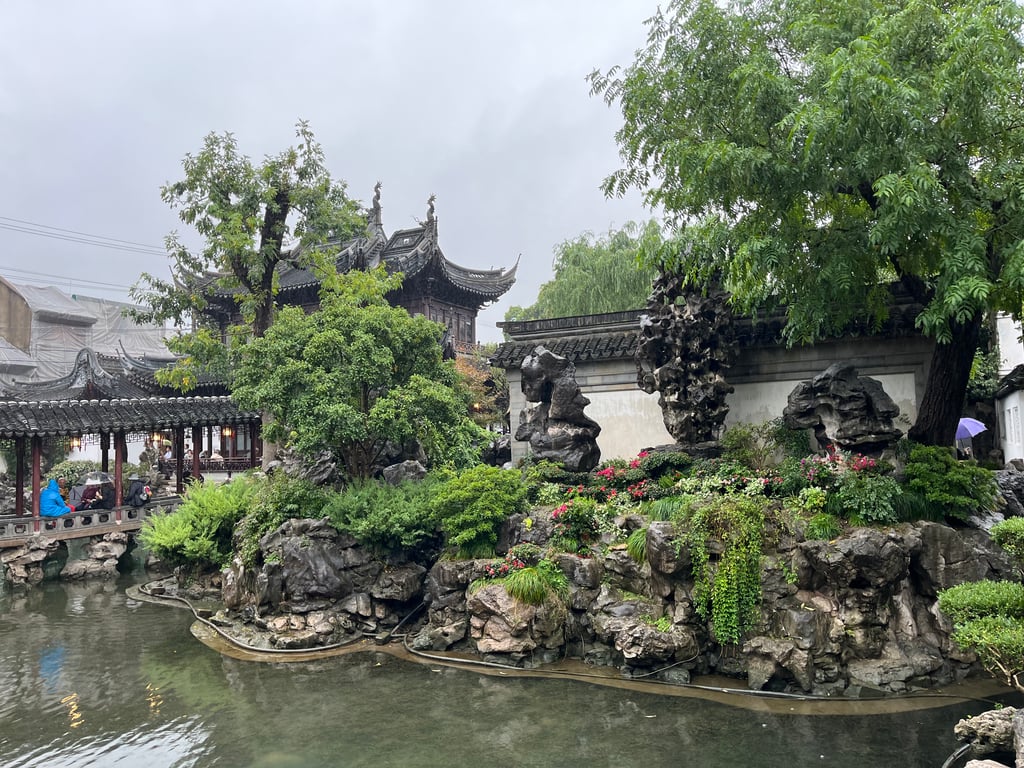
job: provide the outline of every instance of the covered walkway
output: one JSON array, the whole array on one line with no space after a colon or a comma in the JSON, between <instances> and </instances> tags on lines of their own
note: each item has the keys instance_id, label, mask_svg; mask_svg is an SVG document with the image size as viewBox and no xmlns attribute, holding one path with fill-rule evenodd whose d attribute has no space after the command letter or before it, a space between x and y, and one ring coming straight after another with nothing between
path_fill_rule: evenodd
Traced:
<instances>
[{"instance_id":1,"label":"covered walkway","mask_svg":"<svg viewBox=\"0 0 1024 768\"><path fill-rule=\"evenodd\" d=\"M156 397L82 400L0 401L0 439L13 443L15 503L14 515L0 519L0 547L22 543L26 536L45 533L64 538L98 535L100 525L141 527L141 517L135 509L122 507L124 486L123 467L127 456L126 437L130 434L148 434L170 430L174 435L175 494L183 493L186 468L196 477L200 474L204 430L213 427L248 430L250 434L258 434L261 414L240 410L228 395L212 397ZM42 481L42 457L44 441L69 441L84 435L99 435L102 452L102 469L114 475L115 504L112 510L95 509L58 518L41 518L39 504ZM194 448L191 468L187 465L183 450L188 429ZM250 440L249 466L257 465L257 440ZM31 490L31 509L25 509L26 480ZM112 447L113 467L109 460Z\"/></svg>"}]
</instances>

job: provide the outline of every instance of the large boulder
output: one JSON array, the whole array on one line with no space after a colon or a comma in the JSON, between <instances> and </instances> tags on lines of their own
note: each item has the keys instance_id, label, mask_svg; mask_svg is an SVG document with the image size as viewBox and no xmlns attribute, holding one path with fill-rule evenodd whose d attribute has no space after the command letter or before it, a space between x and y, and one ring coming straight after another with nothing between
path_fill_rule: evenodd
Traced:
<instances>
[{"instance_id":1,"label":"large boulder","mask_svg":"<svg viewBox=\"0 0 1024 768\"><path fill-rule=\"evenodd\" d=\"M521 412L515 440L529 442L531 453L539 460L550 460L561 464L570 471L590 471L600 462L600 451L595 440L601 430L600 426L584 414L584 409L590 402L582 393L575 379L575 365L570 361L539 345L521 364L523 394L530 405Z\"/></svg>"},{"instance_id":2,"label":"large boulder","mask_svg":"<svg viewBox=\"0 0 1024 768\"><path fill-rule=\"evenodd\" d=\"M792 429L812 429L820 445L834 444L843 449L868 453L878 453L894 443L903 435L894 425L894 420L899 414L899 408L876 379L859 376L853 364L843 362L832 365L809 381L799 384L791 393L783 413L786 426Z\"/></svg>"}]
</instances>

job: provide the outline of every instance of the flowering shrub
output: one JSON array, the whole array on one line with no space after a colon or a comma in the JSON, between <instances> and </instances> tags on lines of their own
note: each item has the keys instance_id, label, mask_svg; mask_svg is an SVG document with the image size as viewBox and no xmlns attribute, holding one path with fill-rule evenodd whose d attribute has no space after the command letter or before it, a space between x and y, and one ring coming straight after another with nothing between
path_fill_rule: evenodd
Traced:
<instances>
[{"instance_id":1,"label":"flowering shrub","mask_svg":"<svg viewBox=\"0 0 1024 768\"><path fill-rule=\"evenodd\" d=\"M843 476L849 473L874 473L879 469L877 461L873 458L859 454L852 454L837 450L831 450L823 456L817 455L801 460L800 464L809 485L830 490L838 488L842 481Z\"/></svg>"},{"instance_id":2,"label":"flowering shrub","mask_svg":"<svg viewBox=\"0 0 1024 768\"><path fill-rule=\"evenodd\" d=\"M570 551L582 551L597 538L599 528L596 514L597 504L593 498L581 497L576 497L556 508L552 513L552 518L554 522L554 536Z\"/></svg>"}]
</instances>

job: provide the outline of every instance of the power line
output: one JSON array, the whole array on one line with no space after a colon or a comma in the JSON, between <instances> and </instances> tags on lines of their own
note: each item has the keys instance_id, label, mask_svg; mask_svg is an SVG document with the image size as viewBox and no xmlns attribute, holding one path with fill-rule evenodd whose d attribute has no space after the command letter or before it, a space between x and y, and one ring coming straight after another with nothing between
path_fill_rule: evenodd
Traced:
<instances>
[{"instance_id":1,"label":"power line","mask_svg":"<svg viewBox=\"0 0 1024 768\"><path fill-rule=\"evenodd\" d=\"M0 222L0 229L18 232L59 240L108 249L153 256L167 256L166 251L146 250L137 247L118 245L114 243L108 243L71 236L40 231Z\"/></svg>"},{"instance_id":2,"label":"power line","mask_svg":"<svg viewBox=\"0 0 1024 768\"><path fill-rule=\"evenodd\" d=\"M36 223L9 217L0 216L0 220L13 222L43 229L50 230L78 235L94 239L105 240L130 245L139 246L148 249L154 249L163 251L162 247L152 245L102 236L94 235L74 230L65 229Z\"/></svg>"},{"instance_id":3,"label":"power line","mask_svg":"<svg viewBox=\"0 0 1024 768\"><path fill-rule=\"evenodd\" d=\"M48 280L85 285L127 292L131 286L112 283L108 281L100 281L55 274L31 271L0 264L0 270L4 273L12 273L18 276L24 276L23 279L34 278L43 278Z\"/></svg>"}]
</instances>

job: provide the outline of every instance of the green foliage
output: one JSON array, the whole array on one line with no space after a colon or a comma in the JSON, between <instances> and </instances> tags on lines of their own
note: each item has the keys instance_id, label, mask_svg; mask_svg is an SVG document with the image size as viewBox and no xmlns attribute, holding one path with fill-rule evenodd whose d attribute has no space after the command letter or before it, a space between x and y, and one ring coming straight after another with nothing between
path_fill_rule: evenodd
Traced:
<instances>
[{"instance_id":1,"label":"green foliage","mask_svg":"<svg viewBox=\"0 0 1024 768\"><path fill-rule=\"evenodd\" d=\"M899 521L899 517L895 500L902 495L902 489L894 478L866 472L848 472L842 475L837 489L829 494L826 508L835 515L844 517L856 526L875 525L892 525Z\"/></svg>"},{"instance_id":2,"label":"green foliage","mask_svg":"<svg viewBox=\"0 0 1024 768\"><path fill-rule=\"evenodd\" d=\"M536 494L541 486L548 484L554 484L564 487L574 486L591 482L592 476L587 472L570 472L560 465L547 460L535 461L528 456L522 463L524 481L528 487L531 501L536 501Z\"/></svg>"},{"instance_id":3,"label":"green foliage","mask_svg":"<svg viewBox=\"0 0 1024 768\"><path fill-rule=\"evenodd\" d=\"M1007 581L991 581L985 580L960 584L940 592L938 601L939 609L950 618L955 625L968 621L992 615L998 615L1024 619L1024 584Z\"/></svg>"},{"instance_id":4,"label":"green foliage","mask_svg":"<svg viewBox=\"0 0 1024 768\"><path fill-rule=\"evenodd\" d=\"M800 455L805 455L808 451L808 441L805 433L786 429L780 418L755 425L744 423L730 425L723 434L721 440L724 451L724 458L738 462L754 470L764 470L777 465L782 456L793 450L798 450Z\"/></svg>"},{"instance_id":5,"label":"green foliage","mask_svg":"<svg viewBox=\"0 0 1024 768\"><path fill-rule=\"evenodd\" d=\"M229 484L193 483L188 486L181 504L174 512L147 518L139 535L144 546L171 566L185 566L199 572L221 568L229 562L232 554L232 537L235 526L244 516L255 489L254 484L242 477Z\"/></svg>"},{"instance_id":6,"label":"green foliage","mask_svg":"<svg viewBox=\"0 0 1024 768\"><path fill-rule=\"evenodd\" d=\"M947 516L964 519L979 511L992 508L997 497L998 489L992 471L979 467L974 461L957 461L951 448L936 446L912 445L905 471L909 490L922 496L927 503L941 508Z\"/></svg>"},{"instance_id":7,"label":"green foliage","mask_svg":"<svg viewBox=\"0 0 1024 768\"><path fill-rule=\"evenodd\" d=\"M535 303L527 307L512 307L506 312L505 321L519 321L633 310L644 307L651 290L655 269L638 265L637 255L642 237L660 237L659 225L653 220L644 225L629 222L620 229L595 238L590 232L563 242L555 247L554 278L541 286Z\"/></svg>"},{"instance_id":8,"label":"green foliage","mask_svg":"<svg viewBox=\"0 0 1024 768\"><path fill-rule=\"evenodd\" d=\"M288 442L301 452L313 456L326 446L334 450L349 478L368 478L388 445L418 440L434 465L468 466L478 458L480 448L488 434L468 417L469 407L451 364L442 360L439 326L423 317L411 317L405 309L390 306L384 295L401 284L381 268L370 272L356 270L338 276L331 290L322 292L321 309L308 315L300 307L285 307L267 333L244 347L232 395L242 407L265 411L273 418L263 431L268 439Z\"/></svg>"},{"instance_id":9,"label":"green foliage","mask_svg":"<svg viewBox=\"0 0 1024 768\"><path fill-rule=\"evenodd\" d=\"M660 632L670 632L672 625L672 618L667 615L663 615L657 618L652 617L648 614L644 614L639 617L641 621L642 621Z\"/></svg>"},{"instance_id":10,"label":"green foliage","mask_svg":"<svg viewBox=\"0 0 1024 768\"><path fill-rule=\"evenodd\" d=\"M524 603L532 605L541 605L548 598L549 590L547 583L543 575L536 566L529 566L524 568L512 571L505 578L504 586L510 596Z\"/></svg>"},{"instance_id":11,"label":"green foliage","mask_svg":"<svg viewBox=\"0 0 1024 768\"><path fill-rule=\"evenodd\" d=\"M88 460L65 460L51 467L42 478L47 482L52 479L57 479L61 477L65 477L70 485L75 485L82 476L89 472L98 471L102 468L99 462ZM124 477L131 473L127 472Z\"/></svg>"},{"instance_id":12,"label":"green foliage","mask_svg":"<svg viewBox=\"0 0 1024 768\"><path fill-rule=\"evenodd\" d=\"M840 519L833 515L826 512L819 512L808 518L805 535L808 540L822 540L829 541L836 538L842 531L842 525Z\"/></svg>"},{"instance_id":13,"label":"green foliage","mask_svg":"<svg viewBox=\"0 0 1024 768\"><path fill-rule=\"evenodd\" d=\"M956 626L952 638L961 649L975 651L979 660L988 672L1019 691L1024 692L1024 682L1020 679L1024 672L1024 619L1010 617L1003 615L993 615L965 622Z\"/></svg>"},{"instance_id":14,"label":"green foliage","mask_svg":"<svg viewBox=\"0 0 1024 768\"><path fill-rule=\"evenodd\" d=\"M1015 558L1019 567L1024 567L1024 518L1014 517L995 524L990 531L993 541Z\"/></svg>"},{"instance_id":15,"label":"green foliage","mask_svg":"<svg viewBox=\"0 0 1024 768\"><path fill-rule=\"evenodd\" d=\"M993 399L999 386L1000 377L999 373L1000 353L998 347L986 352L980 348L976 352L973 362L967 387L967 402L987 402Z\"/></svg>"},{"instance_id":16,"label":"green foliage","mask_svg":"<svg viewBox=\"0 0 1024 768\"><path fill-rule=\"evenodd\" d=\"M253 489L249 504L249 512L239 526L242 540L241 553L244 562L248 565L256 564L260 538L266 533L277 528L289 519L322 518L331 496L331 491L316 486L308 480L291 477L283 473L275 473L259 480L253 480ZM227 486L235 485L235 481Z\"/></svg>"},{"instance_id":17,"label":"green foliage","mask_svg":"<svg viewBox=\"0 0 1024 768\"><path fill-rule=\"evenodd\" d=\"M651 452L645 452L643 456L638 459L640 468L646 476L656 480L667 476L672 477L690 467L693 462L692 456L684 452L670 451L655 451Z\"/></svg>"},{"instance_id":18,"label":"green foliage","mask_svg":"<svg viewBox=\"0 0 1024 768\"><path fill-rule=\"evenodd\" d=\"M140 322L173 321L178 328L193 328L168 344L182 356L174 367L161 374L162 382L188 392L201 378L211 376L223 380L231 371L230 352L239 350L250 336L261 337L273 320L279 268L286 261L314 270L329 283L335 270L331 259L338 245L326 246L327 242L341 242L366 229L356 201L347 198L344 183L334 182L326 168L323 152L307 123L300 121L296 127L297 144L257 164L239 152L235 137L229 133L207 135L199 153L186 155L183 162L184 178L161 188L162 200L177 211L182 222L194 228L204 244L198 249L190 248L176 232L166 238L172 276L169 281L144 273L129 293L143 308L129 313ZM207 316L214 292L231 297L243 323L228 330L230 349L225 349Z\"/></svg>"},{"instance_id":19,"label":"green foliage","mask_svg":"<svg viewBox=\"0 0 1024 768\"><path fill-rule=\"evenodd\" d=\"M840 333L855 319L877 329L888 317L889 286L898 282L925 305L917 326L941 342L936 351L946 356L973 355L975 330L985 312L998 309L1018 315L1024 303L1024 197L1024 97L1020 88L1022 8L1015 0L961 0L945 3L826 3L810 0L722 3L711 0L673 0L650 18L647 42L629 65L591 74L592 91L622 110L623 124L616 136L624 166L604 180L608 196L639 189L648 204L680 223L675 237L641 248L644 262L684 276L700 287L718 279L740 311L785 310L787 341L806 342ZM928 379L957 408L963 402L967 376Z\"/></svg>"},{"instance_id":20,"label":"green foliage","mask_svg":"<svg viewBox=\"0 0 1024 768\"><path fill-rule=\"evenodd\" d=\"M447 544L459 557L470 558L491 555L497 540L498 528L509 515L525 510L526 490L518 471L480 465L464 471L438 486L431 501L431 511L439 521L447 537Z\"/></svg>"},{"instance_id":21,"label":"green foliage","mask_svg":"<svg viewBox=\"0 0 1024 768\"><path fill-rule=\"evenodd\" d=\"M638 564L642 564L646 562L647 556L647 528L640 528L632 532L627 539L626 544L626 549L631 558Z\"/></svg>"},{"instance_id":22,"label":"green foliage","mask_svg":"<svg viewBox=\"0 0 1024 768\"><path fill-rule=\"evenodd\" d=\"M583 552L595 541L599 532L599 524L597 516L597 503L595 499L583 496L574 498L552 511L552 518L554 522L553 538L557 546L571 552Z\"/></svg>"},{"instance_id":23,"label":"green foliage","mask_svg":"<svg viewBox=\"0 0 1024 768\"><path fill-rule=\"evenodd\" d=\"M715 636L722 644L737 644L757 619L757 609L761 596L761 556L764 534L766 500L738 495L722 495L709 498L707 503L693 508L687 521L684 539L689 548L695 585L693 599L698 614L712 620ZM712 557L712 541L720 544L722 551L716 562Z\"/></svg>"},{"instance_id":24,"label":"green foliage","mask_svg":"<svg viewBox=\"0 0 1024 768\"><path fill-rule=\"evenodd\" d=\"M426 479L419 482L408 482L395 486L374 480L354 481L341 492L331 496L324 511L338 530L349 533L361 543L380 555L413 551L432 542L439 532L438 521L429 507L434 480Z\"/></svg>"},{"instance_id":25,"label":"green foliage","mask_svg":"<svg viewBox=\"0 0 1024 768\"><path fill-rule=\"evenodd\" d=\"M540 605L555 597L563 602L569 597L569 585L568 578L557 565L543 558L543 550L536 545L526 542L512 547L503 559L494 562L485 569L485 575L470 585L470 592L475 591L490 582L498 582L502 584L510 596L521 602L532 605Z\"/></svg>"}]
</instances>

